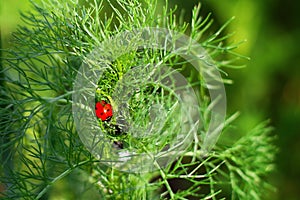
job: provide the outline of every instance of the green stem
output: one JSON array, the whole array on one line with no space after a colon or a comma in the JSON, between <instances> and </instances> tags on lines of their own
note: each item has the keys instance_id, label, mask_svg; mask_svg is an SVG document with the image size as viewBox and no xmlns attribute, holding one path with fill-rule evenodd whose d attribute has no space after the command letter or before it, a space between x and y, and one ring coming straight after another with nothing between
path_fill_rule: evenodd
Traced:
<instances>
[{"instance_id":1,"label":"green stem","mask_svg":"<svg viewBox=\"0 0 300 200\"><path fill-rule=\"evenodd\" d=\"M86 164L93 161L89 160L86 160L84 161L83 161L79 163L74 165L70 168L65 171L55 178L49 183L47 185L36 197L35 199L37 200L41 198L55 182L63 178L71 173L74 169L78 167Z\"/></svg>"}]
</instances>

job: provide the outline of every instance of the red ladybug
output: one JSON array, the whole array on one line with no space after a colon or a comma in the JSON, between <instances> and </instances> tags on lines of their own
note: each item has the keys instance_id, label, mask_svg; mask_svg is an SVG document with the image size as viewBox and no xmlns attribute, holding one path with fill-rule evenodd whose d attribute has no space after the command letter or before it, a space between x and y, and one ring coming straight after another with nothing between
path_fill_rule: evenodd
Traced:
<instances>
[{"instance_id":1,"label":"red ladybug","mask_svg":"<svg viewBox=\"0 0 300 200\"><path fill-rule=\"evenodd\" d=\"M106 102L102 100L102 101L96 103L95 108L96 116L99 118L103 121L105 121L111 118L113 114L112 108L111 104L107 103Z\"/></svg>"}]
</instances>

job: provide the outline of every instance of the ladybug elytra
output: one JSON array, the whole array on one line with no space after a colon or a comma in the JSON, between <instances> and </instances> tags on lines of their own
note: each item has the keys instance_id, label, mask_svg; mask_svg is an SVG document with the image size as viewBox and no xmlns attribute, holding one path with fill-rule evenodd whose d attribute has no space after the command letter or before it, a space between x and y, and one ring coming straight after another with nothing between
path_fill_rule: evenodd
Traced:
<instances>
[{"instance_id":1,"label":"ladybug elytra","mask_svg":"<svg viewBox=\"0 0 300 200\"><path fill-rule=\"evenodd\" d=\"M111 118L113 114L112 108L111 104L108 103L103 100L101 101L96 103L95 108L96 116L102 120L103 121L105 121Z\"/></svg>"}]
</instances>

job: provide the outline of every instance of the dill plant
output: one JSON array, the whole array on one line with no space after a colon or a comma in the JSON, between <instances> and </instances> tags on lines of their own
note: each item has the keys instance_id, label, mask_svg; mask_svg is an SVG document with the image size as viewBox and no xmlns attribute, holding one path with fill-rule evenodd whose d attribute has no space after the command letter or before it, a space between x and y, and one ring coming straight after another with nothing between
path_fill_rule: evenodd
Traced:
<instances>
[{"instance_id":1,"label":"dill plant","mask_svg":"<svg viewBox=\"0 0 300 200\"><path fill-rule=\"evenodd\" d=\"M273 162L276 149L272 144L273 138L270 134L271 129L263 123L229 146L219 144L209 146L210 151L204 154L201 150L203 138L210 122L211 110L215 102L211 102L202 76L192 70L188 62L179 56L170 56L170 52L164 52L157 50L143 49L125 54L115 60L104 74L104 79L99 80L95 89L96 101L104 99L116 106L113 102L112 92L122 76L129 70L144 63L156 63L163 60L163 64L184 74L191 85L199 91L198 96L202 103L198 111L202 117L203 126L193 136L193 140L174 161L163 168L147 173L133 173L123 172L108 166L92 154L82 143L75 128L72 112L72 98L74 82L80 66L97 45L123 31L147 27L161 27L185 34L202 45L212 58L219 71L223 73L226 68L239 68L235 61L244 57L233 52L239 44L227 44L226 40L231 36L222 33L231 20L214 33L209 33L212 22L210 16L200 17L200 5L193 9L191 22L185 22L175 14L176 9L170 9L167 4L159 11L156 0L145 0L141 2L136 0L98 1L73 1L45 0L40 4L32 3L35 12L21 14L25 25L19 28L13 35L14 48L2 50L1 103L0 118L1 155L4 159L1 164L1 183L5 185L5 189L2 193L4 199L51 199L60 182L76 177L77 183L72 186L75 199L86 198L85 194L99 199L263 199L267 192L275 189L265 180L274 167ZM99 121L99 126L111 141L122 141L125 147L142 150L153 149L158 141L161 149L166 147L170 141L168 137L178 129L176 112L162 112L160 117L170 119L161 129L153 128L154 137L141 137L138 142L129 134L117 135L113 117L110 123ZM151 83L134 91L133 98L129 99L130 108L129 112L130 120L138 127L145 127L151 120L151 114L147 115L150 109L147 105L155 103L166 106L170 110L175 102L171 92ZM238 114L233 114L225 122L225 129ZM157 140L161 130L168 130ZM222 83L230 83L230 80L223 78ZM160 112L161 107L158 108L152 112ZM159 124L160 118L154 122ZM118 127L124 132L129 131Z\"/></svg>"}]
</instances>

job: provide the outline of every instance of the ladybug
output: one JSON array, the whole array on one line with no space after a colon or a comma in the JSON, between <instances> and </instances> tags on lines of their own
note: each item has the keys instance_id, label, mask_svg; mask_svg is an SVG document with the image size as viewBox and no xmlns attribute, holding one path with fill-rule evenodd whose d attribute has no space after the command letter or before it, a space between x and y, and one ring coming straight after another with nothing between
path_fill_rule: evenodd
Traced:
<instances>
[{"instance_id":1,"label":"ladybug","mask_svg":"<svg viewBox=\"0 0 300 200\"><path fill-rule=\"evenodd\" d=\"M102 101L96 103L95 108L96 116L102 120L102 121L106 121L110 119L113 115L112 107L111 104L108 103L102 100Z\"/></svg>"}]
</instances>

